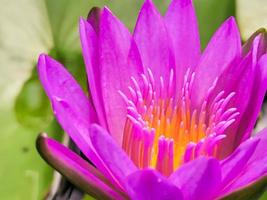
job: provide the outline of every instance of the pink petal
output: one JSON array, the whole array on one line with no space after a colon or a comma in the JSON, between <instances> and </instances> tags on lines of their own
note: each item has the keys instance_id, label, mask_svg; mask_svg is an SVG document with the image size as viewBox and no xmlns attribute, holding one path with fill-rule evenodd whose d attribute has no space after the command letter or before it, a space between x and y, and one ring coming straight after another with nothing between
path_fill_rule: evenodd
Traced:
<instances>
[{"instance_id":1,"label":"pink petal","mask_svg":"<svg viewBox=\"0 0 267 200\"><path fill-rule=\"evenodd\" d=\"M194 69L200 57L200 38L198 30L197 20L192 2L191 0L172 0L165 17L165 23L169 34L173 44L175 57L176 77L176 86L179 90L183 82L184 76L188 68Z\"/></svg>"},{"instance_id":2,"label":"pink petal","mask_svg":"<svg viewBox=\"0 0 267 200\"><path fill-rule=\"evenodd\" d=\"M126 118L126 107L121 96L118 94L118 89L127 94L128 88L131 82L131 76L137 78L143 71L142 65L137 48L131 37L130 33L124 25L106 8L104 8L101 17L99 34L100 68L100 73L101 75L100 80L103 100L109 131L119 144L121 144L124 125Z\"/></svg>"},{"instance_id":3,"label":"pink petal","mask_svg":"<svg viewBox=\"0 0 267 200\"><path fill-rule=\"evenodd\" d=\"M103 103L101 87L100 80L100 72L98 55L98 38L93 28L86 20L82 19L80 19L80 35L82 50L84 58L84 62L85 62L88 79L90 89L90 93L92 97L93 103L94 104L99 121L102 126L107 128L106 120Z\"/></svg>"},{"instance_id":4,"label":"pink petal","mask_svg":"<svg viewBox=\"0 0 267 200\"><path fill-rule=\"evenodd\" d=\"M82 89L68 71L60 63L46 55L41 54L38 61L38 71L40 80L44 88L46 93L51 100L55 96L60 99L62 99L72 105L73 110L82 118L91 122L97 122L97 119L95 111L88 98L84 93Z\"/></svg>"},{"instance_id":5,"label":"pink petal","mask_svg":"<svg viewBox=\"0 0 267 200\"><path fill-rule=\"evenodd\" d=\"M55 116L62 127L68 134L79 148L99 169L103 171L104 174L108 176L109 173L105 170L105 167L101 163L101 161L96 154L91 144L90 138L88 136L88 132L89 124L96 121L95 111L90 103L90 102L78 84L62 65L50 57L45 55L40 55L38 62L38 70L40 79L49 98L52 103L53 109Z\"/></svg>"},{"instance_id":6,"label":"pink petal","mask_svg":"<svg viewBox=\"0 0 267 200\"><path fill-rule=\"evenodd\" d=\"M242 54L243 56L247 54L251 49L255 40L256 37L259 37L260 39L258 48L257 53L258 51L257 56L258 58L264 54L267 53L267 33L265 29L264 28L260 28L249 37L249 38L245 43L242 48Z\"/></svg>"},{"instance_id":7,"label":"pink petal","mask_svg":"<svg viewBox=\"0 0 267 200\"><path fill-rule=\"evenodd\" d=\"M102 9L98 7L93 7L90 11L87 18L87 22L89 23L94 30L97 35L99 34L99 29L101 18L102 13Z\"/></svg>"},{"instance_id":8,"label":"pink petal","mask_svg":"<svg viewBox=\"0 0 267 200\"><path fill-rule=\"evenodd\" d=\"M106 177L114 183L114 179L113 178L94 148L94 147L91 140L89 136L89 132L90 122L80 116L73 109L72 104L69 104L65 101L56 97L51 100L55 116L58 121L66 132L82 152Z\"/></svg>"},{"instance_id":9,"label":"pink petal","mask_svg":"<svg viewBox=\"0 0 267 200\"><path fill-rule=\"evenodd\" d=\"M162 76L164 80L168 80L170 69L174 67L174 58L171 50L170 39L167 32L164 22L160 14L156 9L151 0L146 0L143 5L139 14L133 36L135 40L139 50L142 60L144 68L150 68L155 76L156 84L160 80L160 76Z\"/></svg>"},{"instance_id":10,"label":"pink petal","mask_svg":"<svg viewBox=\"0 0 267 200\"><path fill-rule=\"evenodd\" d=\"M216 159L204 157L201 157L194 160L183 165L170 176L169 179L174 184L183 191L184 198L188 200L212 200L220 189L221 179L221 171L219 163Z\"/></svg>"},{"instance_id":11,"label":"pink petal","mask_svg":"<svg viewBox=\"0 0 267 200\"><path fill-rule=\"evenodd\" d=\"M257 160L261 160L263 157L267 156L266 148L267 140L267 128L266 128L261 131L257 133L256 134L254 138L257 139L259 139L259 142L255 150L253 155L251 157L249 161L249 163L251 163ZM243 142L244 143L247 141Z\"/></svg>"},{"instance_id":12,"label":"pink petal","mask_svg":"<svg viewBox=\"0 0 267 200\"><path fill-rule=\"evenodd\" d=\"M221 147L219 150L220 158L224 158L230 154L236 148L235 144L238 136L237 131L240 124L242 124L241 118L247 108L250 99L252 94L252 88L254 79L255 69L252 63L252 56L251 51L248 55L237 63L231 65L223 72L218 81L216 87L212 93L210 97L212 100L211 96L214 95L214 96L223 90L227 95L234 91L235 93L232 100L228 104L226 109L232 108L236 108L239 115L235 117L235 122L227 129L225 133L227 136L220 145ZM223 148L226 144L228 148Z\"/></svg>"},{"instance_id":13,"label":"pink petal","mask_svg":"<svg viewBox=\"0 0 267 200\"><path fill-rule=\"evenodd\" d=\"M208 89L211 87L216 78L220 76L225 69L236 59L240 58L241 54L241 44L240 35L234 18L232 17L223 23L213 36L208 45L203 53L197 66L195 71L196 75L193 87L192 96L195 96L192 100L193 107L197 107L200 105L207 94Z\"/></svg>"},{"instance_id":14,"label":"pink petal","mask_svg":"<svg viewBox=\"0 0 267 200\"><path fill-rule=\"evenodd\" d=\"M125 199L123 192L114 187L99 171L84 160L79 156L67 148L56 141L50 138L46 137L46 135L40 135L37 140L37 148L39 152L44 159L73 183L84 191L90 194L98 199Z\"/></svg>"},{"instance_id":15,"label":"pink petal","mask_svg":"<svg viewBox=\"0 0 267 200\"><path fill-rule=\"evenodd\" d=\"M235 91L235 95L232 101L230 102L229 107L235 107L239 113L234 124L228 129L226 134L227 136L221 144L222 147L226 145L229 147L227 148L220 148L220 157L224 158L225 156L230 154L241 142L249 137L256 122L261 105L263 101L264 95L266 91L266 82L264 85L264 78L262 79L262 73L264 73L264 64L261 68L257 63L257 60L262 51L261 46L260 38L261 37L257 36L254 41L251 49L241 61L240 64L236 63L229 66L221 76L218 81L215 89L212 94L216 94L223 90L228 93ZM257 93L261 90L259 95ZM254 118L252 121L252 116Z\"/></svg>"},{"instance_id":16,"label":"pink petal","mask_svg":"<svg viewBox=\"0 0 267 200\"><path fill-rule=\"evenodd\" d=\"M174 185L166 178L160 174L155 170L150 169L146 169L144 170L140 170L135 172L127 177L127 181L128 183L127 188L128 192L132 199L141 200L182 200L184 199L181 190Z\"/></svg>"},{"instance_id":17,"label":"pink petal","mask_svg":"<svg viewBox=\"0 0 267 200\"><path fill-rule=\"evenodd\" d=\"M259 142L259 139L249 139L238 147L235 151L234 153L233 153L227 158L221 161L220 165L221 165L222 172L222 176L223 186L227 185L228 183L233 181L244 167L245 167L249 159L250 159L254 152Z\"/></svg>"},{"instance_id":18,"label":"pink petal","mask_svg":"<svg viewBox=\"0 0 267 200\"><path fill-rule=\"evenodd\" d=\"M241 168L239 168L238 173L235 174L235 178L231 181L231 184L228 184L223 191L224 194L232 193L233 192L250 185L267 176L267 154L266 150L267 140L267 131L266 129L262 131L252 140L258 142L256 147L253 153L250 157L251 158L247 158L246 164ZM248 143L250 143L249 139L243 143L237 150L238 151L242 148L246 147ZM226 161L225 166L227 163Z\"/></svg>"},{"instance_id":19,"label":"pink petal","mask_svg":"<svg viewBox=\"0 0 267 200\"><path fill-rule=\"evenodd\" d=\"M266 54L262 56L261 57L256 65L255 72L255 78L253 83L252 92L246 111L242 117L240 126L238 130L238 133L239 137L236 141L236 145L238 145L243 139L243 141L249 137L252 131L258 117L263 102L267 87L267 54Z\"/></svg>"},{"instance_id":20,"label":"pink petal","mask_svg":"<svg viewBox=\"0 0 267 200\"><path fill-rule=\"evenodd\" d=\"M230 193L242 188L248 185L250 185L265 177L266 179L267 175L267 157L266 155L263 159L256 161L252 163L244 169L242 171L242 175L233 183L224 190L224 193Z\"/></svg>"},{"instance_id":21,"label":"pink petal","mask_svg":"<svg viewBox=\"0 0 267 200\"><path fill-rule=\"evenodd\" d=\"M115 178L122 187L126 187L126 181L125 177L134 172L138 169L137 168L133 163L128 156L115 141L109 134L106 130L99 126L95 124L90 126L90 137L94 148L103 161L105 165L110 171Z\"/></svg>"}]
</instances>

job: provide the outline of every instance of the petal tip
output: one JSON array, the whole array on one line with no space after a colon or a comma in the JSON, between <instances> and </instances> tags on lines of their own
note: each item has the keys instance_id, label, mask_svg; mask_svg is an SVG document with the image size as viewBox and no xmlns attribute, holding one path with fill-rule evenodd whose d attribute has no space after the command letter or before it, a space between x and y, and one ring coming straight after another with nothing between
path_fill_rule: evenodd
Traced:
<instances>
[{"instance_id":1,"label":"petal tip","mask_svg":"<svg viewBox=\"0 0 267 200\"><path fill-rule=\"evenodd\" d=\"M47 67L48 62L55 59L52 58L48 55L44 53L41 53L39 56L37 64L38 68L43 67Z\"/></svg>"},{"instance_id":2,"label":"petal tip","mask_svg":"<svg viewBox=\"0 0 267 200\"><path fill-rule=\"evenodd\" d=\"M171 4L174 3L177 5L179 5L181 7L185 7L189 5L192 5L192 0L172 0Z\"/></svg>"},{"instance_id":3,"label":"petal tip","mask_svg":"<svg viewBox=\"0 0 267 200\"><path fill-rule=\"evenodd\" d=\"M79 18L79 24L82 25L84 23L85 19L81 16Z\"/></svg>"},{"instance_id":4,"label":"petal tip","mask_svg":"<svg viewBox=\"0 0 267 200\"><path fill-rule=\"evenodd\" d=\"M80 38L84 37L81 35L85 32L86 26L86 20L82 17L80 17L79 20L79 26Z\"/></svg>"},{"instance_id":5,"label":"petal tip","mask_svg":"<svg viewBox=\"0 0 267 200\"><path fill-rule=\"evenodd\" d=\"M89 130L89 134L90 138L94 138L98 133L99 135L99 131L101 134L101 127L98 125L94 123L92 123L89 128L90 132Z\"/></svg>"},{"instance_id":6,"label":"petal tip","mask_svg":"<svg viewBox=\"0 0 267 200\"><path fill-rule=\"evenodd\" d=\"M227 23L229 27L237 27L237 25L236 20L234 16L230 16L226 21L226 23Z\"/></svg>"},{"instance_id":7,"label":"petal tip","mask_svg":"<svg viewBox=\"0 0 267 200\"><path fill-rule=\"evenodd\" d=\"M154 9L154 4L153 0L145 0L143 6L145 6L145 5L149 7L153 7Z\"/></svg>"},{"instance_id":8,"label":"petal tip","mask_svg":"<svg viewBox=\"0 0 267 200\"><path fill-rule=\"evenodd\" d=\"M89 20L93 18L98 18L100 16L102 9L99 7L93 7L89 12L87 18L87 20ZM106 8L108 7L103 7Z\"/></svg>"},{"instance_id":9,"label":"petal tip","mask_svg":"<svg viewBox=\"0 0 267 200\"><path fill-rule=\"evenodd\" d=\"M37 65L39 67L43 64L45 63L46 57L47 55L45 53L41 53L38 58Z\"/></svg>"},{"instance_id":10,"label":"petal tip","mask_svg":"<svg viewBox=\"0 0 267 200\"><path fill-rule=\"evenodd\" d=\"M44 152L47 152L46 147L47 144L46 144L48 137L46 133L43 132L39 134L36 140L36 148L38 152L41 156L42 157L45 159L45 155L46 153Z\"/></svg>"},{"instance_id":11,"label":"petal tip","mask_svg":"<svg viewBox=\"0 0 267 200\"><path fill-rule=\"evenodd\" d=\"M110 9L106 6L105 7L104 5L102 14L107 13L108 14L112 13Z\"/></svg>"}]
</instances>

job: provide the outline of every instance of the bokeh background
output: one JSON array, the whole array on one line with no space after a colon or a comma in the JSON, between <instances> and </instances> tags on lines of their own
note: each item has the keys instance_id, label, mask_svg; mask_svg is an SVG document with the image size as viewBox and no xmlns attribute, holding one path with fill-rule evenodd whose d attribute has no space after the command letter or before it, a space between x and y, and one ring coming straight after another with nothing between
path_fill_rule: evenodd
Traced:
<instances>
[{"instance_id":1,"label":"bokeh background","mask_svg":"<svg viewBox=\"0 0 267 200\"><path fill-rule=\"evenodd\" d=\"M40 84L36 71L36 63L39 53L45 52L57 59L66 66L82 85L86 89L86 79L78 35L78 21L80 16L86 17L90 9L94 6L102 6L107 5L132 31L143 0L0 0L0 126L0 199L7 200L32 200L43 199L47 193L53 177L53 171L39 156L35 148L35 139L40 131L45 131L52 137L61 140L63 133L53 117L49 103ZM255 31L261 27L267 28L267 0L194 0L199 23L202 44L202 48L204 48L212 34L225 19L230 16L236 16L239 26L244 41ZM170 1L166 0L153 0L163 14ZM261 200L267 199L267 194L261 196Z\"/></svg>"}]
</instances>

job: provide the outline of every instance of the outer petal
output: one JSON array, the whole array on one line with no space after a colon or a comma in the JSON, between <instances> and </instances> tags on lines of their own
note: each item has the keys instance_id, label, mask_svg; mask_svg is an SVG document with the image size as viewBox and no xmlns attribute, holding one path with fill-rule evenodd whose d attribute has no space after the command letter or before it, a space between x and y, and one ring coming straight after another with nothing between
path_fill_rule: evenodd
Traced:
<instances>
[{"instance_id":1,"label":"outer petal","mask_svg":"<svg viewBox=\"0 0 267 200\"><path fill-rule=\"evenodd\" d=\"M260 28L254 33L253 33L243 46L242 49L242 54L243 56L247 54L251 49L253 45L254 41L256 37L260 37L261 42L260 40L259 44L260 42L258 53L258 57L259 57L264 54L267 53L267 33L265 29L264 28Z\"/></svg>"},{"instance_id":2,"label":"outer petal","mask_svg":"<svg viewBox=\"0 0 267 200\"><path fill-rule=\"evenodd\" d=\"M266 179L267 175L267 157L266 155L263 159L256 161L247 166L243 171L242 169L242 173L238 179L224 190L224 193L231 193L241 188L257 182L259 180L265 177ZM266 185L266 182L265 183Z\"/></svg>"},{"instance_id":3,"label":"outer petal","mask_svg":"<svg viewBox=\"0 0 267 200\"><path fill-rule=\"evenodd\" d=\"M93 107L81 88L68 71L60 63L46 55L41 54L38 61L38 71L40 80L44 88L46 93L51 100L55 96L58 98L63 99L67 102L71 104L74 111L82 118L91 122L97 122L97 118Z\"/></svg>"},{"instance_id":4,"label":"outer petal","mask_svg":"<svg viewBox=\"0 0 267 200\"><path fill-rule=\"evenodd\" d=\"M238 146L241 142L245 140L251 135L253 127L254 127L260 111L264 98L266 91L267 85L267 70L266 72L267 67L266 58L264 59L266 55L267 49L267 36L266 31L256 36L252 43L250 51L252 52L252 58L253 58L252 62L254 69L254 76L252 90L252 94L249 100L247 108L241 119L240 126L238 127L237 134L235 142L235 146ZM244 52L245 47L242 51ZM245 46L249 46L248 44Z\"/></svg>"},{"instance_id":5,"label":"outer petal","mask_svg":"<svg viewBox=\"0 0 267 200\"><path fill-rule=\"evenodd\" d=\"M255 138L260 140L259 143L256 148L253 155L250 160L250 162L252 162L256 160L262 159L263 155L267 155L266 149L267 139L267 128L266 128L261 131L257 133L256 132Z\"/></svg>"},{"instance_id":6,"label":"outer petal","mask_svg":"<svg viewBox=\"0 0 267 200\"><path fill-rule=\"evenodd\" d=\"M224 132L227 136L222 142L220 146L223 147L219 149L220 158L224 158L228 155L236 148L235 141L238 137L237 130L239 126L242 122L241 123L241 118L246 110L253 91L252 89L255 73L255 68L252 62L252 53L250 52L247 56L238 63L234 64L227 68L224 72L220 77L217 83L216 87L210 96L210 101L218 94L223 90L225 92L225 96L229 95L231 92L235 92L235 94L225 109L236 108L239 115L235 117L235 122ZM228 148L223 148L226 144Z\"/></svg>"},{"instance_id":7,"label":"outer petal","mask_svg":"<svg viewBox=\"0 0 267 200\"><path fill-rule=\"evenodd\" d=\"M267 140L267 131L266 129L262 131L256 136L256 137L250 141L245 141L236 151L236 152L240 151L241 152L247 152L252 150L251 148L253 144L253 140L254 140L254 146L257 142L257 146L254 149L253 154L249 157L246 156L246 160L243 167L240 167L233 180L231 180L230 184L226 185L222 193L226 194L231 193L247 186L251 185L255 183L262 178L267 176L267 154L266 150ZM233 156L229 157L229 160L235 160L235 153ZM224 166L222 166L222 169L226 167L228 164L226 159Z\"/></svg>"},{"instance_id":8,"label":"outer petal","mask_svg":"<svg viewBox=\"0 0 267 200\"><path fill-rule=\"evenodd\" d=\"M97 115L102 126L107 128L105 115L103 103L101 87L100 80L99 57L98 46L98 38L96 33L93 28L86 20L82 19L80 19L80 37L83 55L87 73L90 90L90 94L91 94L96 111Z\"/></svg>"},{"instance_id":9,"label":"outer petal","mask_svg":"<svg viewBox=\"0 0 267 200\"><path fill-rule=\"evenodd\" d=\"M100 72L101 76L100 79L102 95L108 127L111 135L121 144L124 125L126 118L126 107L121 96L119 95L118 90L120 90L126 93L131 83L131 76L137 78L143 71L142 65L137 48L131 37L130 33L124 25L105 7L102 12L100 24L99 37L100 65Z\"/></svg>"},{"instance_id":10,"label":"outer petal","mask_svg":"<svg viewBox=\"0 0 267 200\"><path fill-rule=\"evenodd\" d=\"M133 36L135 40L139 50L142 60L144 68L150 68L155 76L156 83L159 82L161 76L166 80L168 80L170 69L174 67L174 59L172 54L170 42L164 22L160 14L156 9L151 0L146 0L142 7L140 12L138 18L134 32Z\"/></svg>"},{"instance_id":11,"label":"outer petal","mask_svg":"<svg viewBox=\"0 0 267 200\"><path fill-rule=\"evenodd\" d=\"M244 140L249 137L252 131L257 119L263 102L267 87L267 54L266 54L261 57L256 65L255 72L255 78L253 84L252 90L253 92L249 101L246 111L242 117L242 122L239 127L238 131L239 139L238 137L235 143L237 146L240 142L240 141Z\"/></svg>"},{"instance_id":12,"label":"outer petal","mask_svg":"<svg viewBox=\"0 0 267 200\"><path fill-rule=\"evenodd\" d=\"M236 177L245 166L246 164L253 154L256 147L257 147L259 140L260 139L250 139L247 141L235 150L235 152L225 159L220 163L222 171L222 178L223 186L227 185L230 182Z\"/></svg>"},{"instance_id":13,"label":"outer petal","mask_svg":"<svg viewBox=\"0 0 267 200\"><path fill-rule=\"evenodd\" d=\"M219 198L221 200L234 200L238 199L243 200L248 200L255 199L259 198L261 194L262 194L266 191L267 177L267 175L256 182L250 184L236 190L235 191L224 195Z\"/></svg>"},{"instance_id":14,"label":"outer petal","mask_svg":"<svg viewBox=\"0 0 267 200\"><path fill-rule=\"evenodd\" d=\"M120 191L111 184L97 169L84 160L79 156L67 148L56 141L47 137L44 135L40 135L37 140L37 148L42 157L50 164L61 173L77 186L86 192L92 195L96 198L101 199L124 199L125 195L122 191Z\"/></svg>"},{"instance_id":15,"label":"outer petal","mask_svg":"<svg viewBox=\"0 0 267 200\"><path fill-rule=\"evenodd\" d=\"M115 181L100 157L99 156L96 151L89 136L89 132L90 122L86 121L86 119L82 118L72 109L72 105L61 99L57 98L54 98L51 100L55 116L63 128L82 152L100 171L114 183L115 183Z\"/></svg>"},{"instance_id":16,"label":"outer petal","mask_svg":"<svg viewBox=\"0 0 267 200\"><path fill-rule=\"evenodd\" d=\"M123 188L126 184L125 176L126 177L137 170L137 168L133 163L125 152L118 145L105 129L95 124L96 125L91 125L90 132L90 137L92 141L92 143L96 151L104 162L107 167L111 172L115 178L120 184Z\"/></svg>"},{"instance_id":17,"label":"outer petal","mask_svg":"<svg viewBox=\"0 0 267 200\"><path fill-rule=\"evenodd\" d=\"M235 92L235 95L233 99L229 104L229 108L232 107L236 108L239 113L234 124L227 130L227 136L221 145L222 147L226 145L230 148L220 148L220 156L224 157L230 153L244 140L248 138L251 133L257 119L264 96L266 89L266 83L264 83L264 78L262 78L262 74L265 68L264 66L260 67L257 63L258 58L263 52L262 48L263 44L261 44L262 41L260 36L257 36L254 41L251 49L239 64L232 65L226 69L219 79L213 94L217 94L223 89L227 95L231 92Z\"/></svg>"},{"instance_id":18,"label":"outer petal","mask_svg":"<svg viewBox=\"0 0 267 200\"><path fill-rule=\"evenodd\" d=\"M183 82L184 76L188 68L194 69L200 57L200 38L198 30L197 20L193 6L192 1L190 0L172 0L165 17L165 23L169 34L173 44L175 57L176 77L176 86L179 90Z\"/></svg>"},{"instance_id":19,"label":"outer petal","mask_svg":"<svg viewBox=\"0 0 267 200\"><path fill-rule=\"evenodd\" d=\"M212 85L216 78L218 78L221 74L235 59L240 58L241 54L241 43L240 36L235 20L231 17L223 23L219 29L218 29L214 35L203 53L197 66L195 71L196 75L195 80L193 86L192 96L195 97L192 101L193 107L198 107L206 96L208 90Z\"/></svg>"},{"instance_id":20,"label":"outer petal","mask_svg":"<svg viewBox=\"0 0 267 200\"><path fill-rule=\"evenodd\" d=\"M102 9L98 7L93 7L90 11L87 17L87 20L90 24L94 30L97 35L99 34L99 28L101 19Z\"/></svg>"},{"instance_id":21,"label":"outer petal","mask_svg":"<svg viewBox=\"0 0 267 200\"><path fill-rule=\"evenodd\" d=\"M112 180L109 173L103 165L101 160L93 149L88 133L89 124L95 122L96 122L96 118L94 109L80 87L72 77L62 65L53 59L45 55L41 55L38 61L38 70L40 78L46 92L52 103L53 110L56 118L63 128L79 148L99 169L103 173Z\"/></svg>"},{"instance_id":22,"label":"outer petal","mask_svg":"<svg viewBox=\"0 0 267 200\"><path fill-rule=\"evenodd\" d=\"M144 170L140 170L128 176L127 179L128 184L127 185L127 190L130 196L133 200L183 200L183 195L180 189L178 188L156 171L151 169L146 169Z\"/></svg>"},{"instance_id":23,"label":"outer petal","mask_svg":"<svg viewBox=\"0 0 267 200\"><path fill-rule=\"evenodd\" d=\"M221 172L219 163L216 159L204 157L201 157L183 165L169 177L169 180L175 184L179 188L183 191L184 197L187 200L206 200L213 199L216 194L220 188L221 178Z\"/></svg>"}]
</instances>

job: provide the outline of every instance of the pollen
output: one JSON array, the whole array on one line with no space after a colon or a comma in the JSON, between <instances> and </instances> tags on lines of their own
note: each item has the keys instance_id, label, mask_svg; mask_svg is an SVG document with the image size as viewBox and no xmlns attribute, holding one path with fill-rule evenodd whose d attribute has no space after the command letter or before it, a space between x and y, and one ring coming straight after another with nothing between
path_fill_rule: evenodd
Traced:
<instances>
[{"instance_id":1,"label":"pollen","mask_svg":"<svg viewBox=\"0 0 267 200\"><path fill-rule=\"evenodd\" d=\"M124 128L123 141L122 147L136 165L140 168L152 167L160 171L163 175L168 176L180 165L198 157L202 155L211 156L217 156L217 152L218 146L221 140L226 137L224 133L229 126L234 123L235 119L238 114L237 109L229 106L229 103L235 94L234 92L227 94L223 91L217 94L212 100L208 99L209 95L203 100L202 105L198 108L193 108L191 104L191 99L198 97L193 97L191 93L195 75L189 68L185 75L182 87L177 89L175 86L175 76L173 68L170 71L169 76L165 79L162 77L156 82L152 72L149 68L146 74L141 74L139 79L132 77L132 85L128 87L129 91L127 94L120 91L119 92L125 102L127 109L127 117ZM213 90L216 84L216 79L207 93Z\"/></svg>"}]
</instances>

